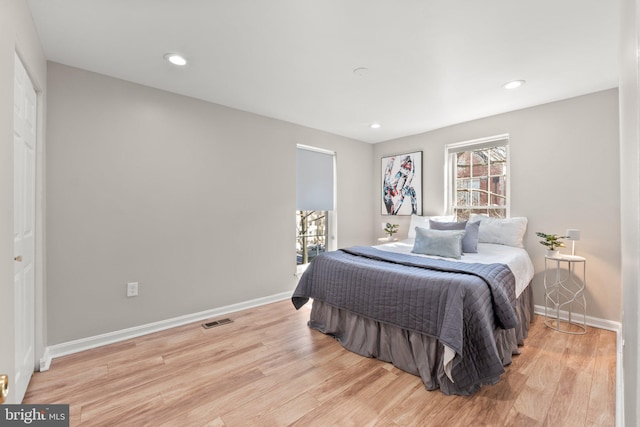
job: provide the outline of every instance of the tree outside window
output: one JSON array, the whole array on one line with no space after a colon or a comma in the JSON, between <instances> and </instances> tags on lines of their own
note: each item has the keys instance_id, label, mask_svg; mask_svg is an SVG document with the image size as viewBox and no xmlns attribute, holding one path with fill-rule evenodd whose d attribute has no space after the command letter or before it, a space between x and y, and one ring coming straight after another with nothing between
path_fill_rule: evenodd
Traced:
<instances>
[{"instance_id":1,"label":"tree outside window","mask_svg":"<svg viewBox=\"0 0 640 427\"><path fill-rule=\"evenodd\" d=\"M328 211L296 211L296 222L297 226L296 245L297 265L302 265L308 263L319 254L327 251L328 233Z\"/></svg>"}]
</instances>

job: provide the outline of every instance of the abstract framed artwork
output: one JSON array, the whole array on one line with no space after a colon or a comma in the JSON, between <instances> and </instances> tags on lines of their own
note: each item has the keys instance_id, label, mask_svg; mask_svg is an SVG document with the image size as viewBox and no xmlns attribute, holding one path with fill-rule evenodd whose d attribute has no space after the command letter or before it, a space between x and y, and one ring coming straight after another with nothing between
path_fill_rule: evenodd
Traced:
<instances>
[{"instance_id":1,"label":"abstract framed artwork","mask_svg":"<svg viewBox=\"0 0 640 427\"><path fill-rule=\"evenodd\" d=\"M422 152L418 151L387 157L383 157L381 166L382 178L382 192L381 215L422 215Z\"/></svg>"}]
</instances>

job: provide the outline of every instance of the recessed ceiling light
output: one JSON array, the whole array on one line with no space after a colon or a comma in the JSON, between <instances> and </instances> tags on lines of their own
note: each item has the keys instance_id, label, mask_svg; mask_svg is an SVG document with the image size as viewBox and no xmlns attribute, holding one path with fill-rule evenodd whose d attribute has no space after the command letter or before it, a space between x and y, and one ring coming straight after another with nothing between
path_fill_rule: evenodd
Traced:
<instances>
[{"instance_id":1,"label":"recessed ceiling light","mask_svg":"<svg viewBox=\"0 0 640 427\"><path fill-rule=\"evenodd\" d=\"M377 129L381 128L381 124L379 123L372 123L370 126L370 128L375 129Z\"/></svg>"},{"instance_id":2,"label":"recessed ceiling light","mask_svg":"<svg viewBox=\"0 0 640 427\"><path fill-rule=\"evenodd\" d=\"M504 84L503 87L506 89L514 89L519 87L525 84L525 80L515 80Z\"/></svg>"},{"instance_id":3,"label":"recessed ceiling light","mask_svg":"<svg viewBox=\"0 0 640 427\"><path fill-rule=\"evenodd\" d=\"M185 58L178 54L170 53L164 54L164 58L173 64L178 66L182 66L186 65L187 62Z\"/></svg>"}]
</instances>

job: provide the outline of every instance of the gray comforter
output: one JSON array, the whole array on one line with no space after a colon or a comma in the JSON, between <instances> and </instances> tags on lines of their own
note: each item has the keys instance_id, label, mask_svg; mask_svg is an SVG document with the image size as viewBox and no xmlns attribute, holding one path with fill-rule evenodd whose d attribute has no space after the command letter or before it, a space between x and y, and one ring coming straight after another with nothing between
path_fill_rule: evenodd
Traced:
<instances>
[{"instance_id":1,"label":"gray comforter","mask_svg":"<svg viewBox=\"0 0 640 427\"><path fill-rule=\"evenodd\" d=\"M372 247L353 247L323 254L315 258L301 279L292 297L293 306L299 308L312 298L368 318L434 337L455 351L452 373L456 385L493 382L504 370L496 349L494 334L496 328L510 329L517 327L517 317L514 310L515 300L515 279L510 269L504 264L472 264L420 257L383 251ZM465 357L473 359L472 363L459 363Z\"/></svg>"}]
</instances>

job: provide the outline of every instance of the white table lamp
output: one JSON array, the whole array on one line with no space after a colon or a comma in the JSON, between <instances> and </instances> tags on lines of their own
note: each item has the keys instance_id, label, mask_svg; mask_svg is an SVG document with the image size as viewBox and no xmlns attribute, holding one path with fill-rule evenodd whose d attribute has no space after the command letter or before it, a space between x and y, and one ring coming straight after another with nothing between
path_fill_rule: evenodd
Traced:
<instances>
[{"instance_id":1,"label":"white table lamp","mask_svg":"<svg viewBox=\"0 0 640 427\"><path fill-rule=\"evenodd\" d=\"M580 240L580 230L576 229L567 229L566 233L567 239L572 241L572 255L575 255L575 242L576 240Z\"/></svg>"}]
</instances>

